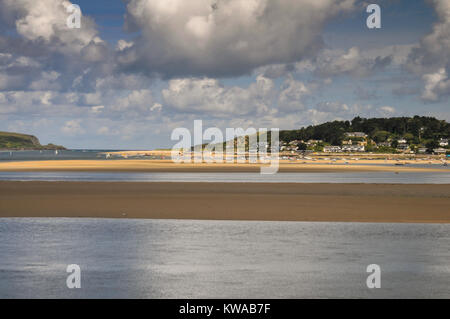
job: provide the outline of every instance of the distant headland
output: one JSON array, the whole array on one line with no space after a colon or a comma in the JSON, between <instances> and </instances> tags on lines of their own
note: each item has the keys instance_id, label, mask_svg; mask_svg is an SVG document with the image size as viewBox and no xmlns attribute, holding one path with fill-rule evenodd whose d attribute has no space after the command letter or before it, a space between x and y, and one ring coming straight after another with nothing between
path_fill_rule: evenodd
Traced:
<instances>
[{"instance_id":1,"label":"distant headland","mask_svg":"<svg viewBox=\"0 0 450 319\"><path fill-rule=\"evenodd\" d=\"M49 144L45 145L41 145L38 138L36 136L18 133L6 132L0 132L0 150L63 150L67 148L59 145Z\"/></svg>"}]
</instances>

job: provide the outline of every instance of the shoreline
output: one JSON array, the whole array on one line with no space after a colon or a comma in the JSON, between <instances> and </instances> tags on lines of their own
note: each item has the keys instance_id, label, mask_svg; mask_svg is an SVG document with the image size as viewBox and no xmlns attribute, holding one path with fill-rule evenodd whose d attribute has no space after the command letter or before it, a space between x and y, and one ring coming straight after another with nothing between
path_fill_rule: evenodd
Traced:
<instances>
[{"instance_id":1,"label":"shoreline","mask_svg":"<svg viewBox=\"0 0 450 319\"><path fill-rule=\"evenodd\" d=\"M450 185L392 184L346 184L236 183L166 183L162 182L146 183L124 182L12 182L0 181L0 218L35 217L158 219L221 220L272 221L350 222L389 223L450 223Z\"/></svg>"},{"instance_id":2,"label":"shoreline","mask_svg":"<svg viewBox=\"0 0 450 319\"><path fill-rule=\"evenodd\" d=\"M263 164L235 163L181 163L177 164L167 160L136 160L130 159L128 160L56 160L34 161L22 161L0 162L0 172L14 171L27 172L37 172L41 171L45 172L56 171L103 172L191 172L195 173L206 172L259 172ZM408 164L427 164L408 161L404 161L406 165L394 166L397 161L369 161L349 161L348 165L338 162L323 161L319 162L313 161L292 162L288 161L280 161L279 168L279 172L387 172L450 172L450 169L431 167L420 167L408 166Z\"/></svg>"}]
</instances>

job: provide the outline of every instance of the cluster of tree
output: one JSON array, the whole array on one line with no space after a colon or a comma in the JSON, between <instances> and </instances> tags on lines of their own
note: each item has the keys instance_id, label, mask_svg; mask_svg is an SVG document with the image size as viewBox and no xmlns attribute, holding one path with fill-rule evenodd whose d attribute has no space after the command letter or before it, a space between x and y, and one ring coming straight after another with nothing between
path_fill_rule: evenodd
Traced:
<instances>
[{"instance_id":1,"label":"cluster of tree","mask_svg":"<svg viewBox=\"0 0 450 319\"><path fill-rule=\"evenodd\" d=\"M432 143L436 144L439 138L450 138L450 124L446 122L432 117L415 116L413 117L375 118L365 118L357 117L350 121L334 121L318 125L310 126L296 130L285 130L280 132L280 140L288 142L295 140L301 140L305 141L312 140L322 140L327 143L334 145L340 145L345 137L345 132L363 132L377 143L384 142L393 136L405 138L409 142L416 144L425 141L431 145Z\"/></svg>"}]
</instances>

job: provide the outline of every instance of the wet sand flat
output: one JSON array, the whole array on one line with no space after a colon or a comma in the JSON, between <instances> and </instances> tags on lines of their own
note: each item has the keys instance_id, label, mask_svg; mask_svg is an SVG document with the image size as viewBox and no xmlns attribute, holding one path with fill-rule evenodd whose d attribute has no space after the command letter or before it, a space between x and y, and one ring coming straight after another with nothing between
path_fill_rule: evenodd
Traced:
<instances>
[{"instance_id":1,"label":"wet sand flat","mask_svg":"<svg viewBox=\"0 0 450 319\"><path fill-rule=\"evenodd\" d=\"M143 183L121 182L18 182L0 181L0 217L76 217L172 219L227 220L363 222L450 223L450 185L350 184L228 183Z\"/></svg>"}]
</instances>

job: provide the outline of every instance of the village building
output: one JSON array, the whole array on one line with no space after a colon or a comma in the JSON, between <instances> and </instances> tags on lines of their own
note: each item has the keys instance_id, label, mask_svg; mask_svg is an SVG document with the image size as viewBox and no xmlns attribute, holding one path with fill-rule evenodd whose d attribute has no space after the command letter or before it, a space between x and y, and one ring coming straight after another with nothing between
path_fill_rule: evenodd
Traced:
<instances>
[{"instance_id":1,"label":"village building","mask_svg":"<svg viewBox=\"0 0 450 319\"><path fill-rule=\"evenodd\" d=\"M289 145L294 146L292 145L297 145L303 142L299 140L294 140L290 142L289 141Z\"/></svg>"},{"instance_id":2,"label":"village building","mask_svg":"<svg viewBox=\"0 0 450 319\"><path fill-rule=\"evenodd\" d=\"M355 137L358 138L366 138L367 136L368 135L362 132L348 132L344 134L346 135L345 136L349 138Z\"/></svg>"},{"instance_id":3,"label":"village building","mask_svg":"<svg viewBox=\"0 0 450 319\"><path fill-rule=\"evenodd\" d=\"M444 154L448 151L446 149L442 148L438 148L436 149L435 149L432 151L436 154Z\"/></svg>"},{"instance_id":4,"label":"village building","mask_svg":"<svg viewBox=\"0 0 450 319\"><path fill-rule=\"evenodd\" d=\"M342 143L344 145L352 145L353 143L351 139L347 140L343 140Z\"/></svg>"},{"instance_id":5,"label":"village building","mask_svg":"<svg viewBox=\"0 0 450 319\"><path fill-rule=\"evenodd\" d=\"M332 153L342 152L342 150L340 146L324 146L324 147L323 151L329 153L327 152Z\"/></svg>"},{"instance_id":6,"label":"village building","mask_svg":"<svg viewBox=\"0 0 450 319\"><path fill-rule=\"evenodd\" d=\"M324 142L321 140L316 140L310 139L312 140L309 140L305 143L309 146L313 146Z\"/></svg>"},{"instance_id":7,"label":"village building","mask_svg":"<svg viewBox=\"0 0 450 319\"><path fill-rule=\"evenodd\" d=\"M345 145L343 146L342 147L342 151L347 152L365 152L365 146L363 145Z\"/></svg>"},{"instance_id":8,"label":"village building","mask_svg":"<svg viewBox=\"0 0 450 319\"><path fill-rule=\"evenodd\" d=\"M379 147L391 147L391 142L381 142L376 145Z\"/></svg>"},{"instance_id":9,"label":"village building","mask_svg":"<svg viewBox=\"0 0 450 319\"><path fill-rule=\"evenodd\" d=\"M410 149L409 145L405 143L400 143L402 144L398 144L397 149L397 150L402 151L406 151L410 150Z\"/></svg>"},{"instance_id":10,"label":"village building","mask_svg":"<svg viewBox=\"0 0 450 319\"><path fill-rule=\"evenodd\" d=\"M427 152L427 148L423 147L419 147L421 148L418 148L417 152L421 154L425 154Z\"/></svg>"},{"instance_id":11,"label":"village building","mask_svg":"<svg viewBox=\"0 0 450 319\"><path fill-rule=\"evenodd\" d=\"M367 144L368 144L366 140L362 141L358 141L357 144L357 145L362 146L367 146Z\"/></svg>"}]
</instances>

